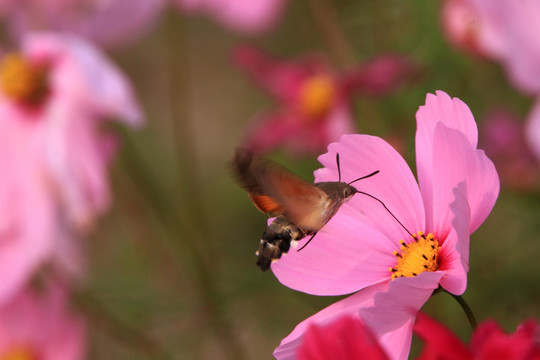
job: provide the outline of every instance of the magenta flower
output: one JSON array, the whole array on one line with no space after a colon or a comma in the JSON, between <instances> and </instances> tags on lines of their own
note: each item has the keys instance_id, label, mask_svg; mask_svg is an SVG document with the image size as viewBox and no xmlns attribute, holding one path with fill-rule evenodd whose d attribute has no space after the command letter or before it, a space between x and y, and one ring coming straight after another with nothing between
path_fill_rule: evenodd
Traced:
<instances>
[{"instance_id":1,"label":"magenta flower","mask_svg":"<svg viewBox=\"0 0 540 360\"><path fill-rule=\"evenodd\" d=\"M342 134L354 132L354 127L350 105L351 97L354 92L375 96L385 94L394 90L414 73L414 67L402 58L394 55L382 56L343 74L339 74L320 58L313 56L305 56L292 61L280 61L252 48L242 47L235 54L235 59L238 65L247 71L258 85L268 92L278 103L278 109L263 113L255 118L246 135L245 146L257 152L265 152L281 145L292 152L298 154L317 152L325 148L331 141L337 141Z\"/></svg>"},{"instance_id":2,"label":"magenta flower","mask_svg":"<svg viewBox=\"0 0 540 360\"><path fill-rule=\"evenodd\" d=\"M90 226L96 217L107 209L110 203L107 165L114 152L115 138L102 130L103 118L123 118L128 125L141 126L141 115L127 80L105 57L89 44L74 36L49 33L36 33L26 37L20 53L5 55L0 64L0 159L0 166L4 174L0 181L0 212L2 216L2 244L0 248L0 273L4 274L0 288L0 303L24 283L33 270L44 260L51 256L61 232L81 231Z\"/></svg>"},{"instance_id":3,"label":"magenta flower","mask_svg":"<svg viewBox=\"0 0 540 360\"><path fill-rule=\"evenodd\" d=\"M315 172L315 182L337 181L336 153L340 153L342 181L347 182L377 170L381 171L377 175L358 183L357 188L380 199L396 217L394 219L377 200L358 194L340 208L338 212L302 251L291 251L272 265L273 272L282 284L297 290L316 295L339 295L361 291L335 304L304 321L281 344L276 354L294 338L299 338L307 323L322 322L343 313L358 313L377 336L381 337L381 344L393 360L407 358L414 315L439 285L453 294L460 295L466 290L469 252L469 237L482 223L490 212L498 196L499 180L493 164L477 146L477 127L469 108L460 100L439 91L435 95L427 94L426 104L417 111L416 156L419 185L403 159L394 149L380 138L364 135L344 135L338 143L331 144L327 153L318 158L325 167Z\"/></svg>"},{"instance_id":4,"label":"magenta flower","mask_svg":"<svg viewBox=\"0 0 540 360\"><path fill-rule=\"evenodd\" d=\"M86 345L84 323L80 317L70 312L66 289L62 286L55 284L42 291L38 291L29 287L13 298L7 303L0 307L0 359L74 360L83 359Z\"/></svg>"},{"instance_id":5,"label":"magenta flower","mask_svg":"<svg viewBox=\"0 0 540 360\"><path fill-rule=\"evenodd\" d=\"M517 327L515 334L506 334L500 326L493 320L485 321L476 328L470 342L469 346L464 345L459 338L441 324L420 313L414 327L415 333L426 342L421 355L416 359L420 360L443 359L463 360L486 359L527 360L540 360L540 345L537 337L540 332L540 327L536 321L532 319L524 322Z\"/></svg>"},{"instance_id":6,"label":"magenta flower","mask_svg":"<svg viewBox=\"0 0 540 360\"><path fill-rule=\"evenodd\" d=\"M256 1L234 0L174 0L182 10L191 13L201 13L210 16L225 26L236 31L251 34L267 31L274 27L281 18L288 3L288 0L260 0Z\"/></svg>"},{"instance_id":7,"label":"magenta flower","mask_svg":"<svg viewBox=\"0 0 540 360\"><path fill-rule=\"evenodd\" d=\"M158 20L165 5L165 0L27 0L23 1L15 0L0 0L0 16L5 18L12 32L19 38L30 32L42 30L50 30L70 32L86 37L103 46L111 46L118 45L135 40L145 33Z\"/></svg>"},{"instance_id":8,"label":"magenta flower","mask_svg":"<svg viewBox=\"0 0 540 360\"><path fill-rule=\"evenodd\" d=\"M482 128L483 140L483 147L486 151L487 155L493 160L497 167L502 183L513 188L525 190L538 188L540 181L540 162L535 157L525 138L525 133L523 125L519 118L514 114L505 110L493 110L486 115L484 119ZM529 130L529 134L534 132Z\"/></svg>"},{"instance_id":9,"label":"magenta flower","mask_svg":"<svg viewBox=\"0 0 540 360\"><path fill-rule=\"evenodd\" d=\"M389 360L387 356L380 346L377 340L365 325L359 319L348 316L344 316L327 325L311 325L307 330L301 346L298 350L297 357L298 360L316 360L349 359Z\"/></svg>"}]
</instances>

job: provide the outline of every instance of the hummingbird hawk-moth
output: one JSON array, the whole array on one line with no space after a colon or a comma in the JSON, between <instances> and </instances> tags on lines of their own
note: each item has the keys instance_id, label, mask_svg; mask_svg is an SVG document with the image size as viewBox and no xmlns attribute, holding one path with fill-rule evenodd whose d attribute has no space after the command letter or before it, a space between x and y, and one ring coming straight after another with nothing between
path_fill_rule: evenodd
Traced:
<instances>
[{"instance_id":1,"label":"hummingbird hawk-moth","mask_svg":"<svg viewBox=\"0 0 540 360\"><path fill-rule=\"evenodd\" d=\"M256 253L258 257L257 264L264 272L270 267L271 262L279 259L283 253L288 253L292 241L297 241L309 235L313 235L302 248L306 246L320 229L334 216L341 206L345 202L357 193L362 193L371 197L371 195L361 192L351 185L356 181L375 175L377 171L347 183L341 181L339 154L336 153L339 181L331 182L309 183L278 164L244 148L237 148L232 164L233 171L240 186L247 191L251 200L260 211L270 216L278 216L267 228L262 235L259 247Z\"/></svg>"}]
</instances>

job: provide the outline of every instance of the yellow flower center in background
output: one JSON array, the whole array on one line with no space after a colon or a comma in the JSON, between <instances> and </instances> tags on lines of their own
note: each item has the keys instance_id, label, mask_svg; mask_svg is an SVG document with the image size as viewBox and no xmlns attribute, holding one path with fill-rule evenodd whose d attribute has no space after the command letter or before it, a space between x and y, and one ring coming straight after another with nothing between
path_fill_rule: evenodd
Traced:
<instances>
[{"instance_id":1,"label":"yellow flower center in background","mask_svg":"<svg viewBox=\"0 0 540 360\"><path fill-rule=\"evenodd\" d=\"M0 62L0 90L8 97L14 100L19 101L28 105L37 105L44 99L47 94L48 87L47 85L46 70L41 67L37 67L28 62L21 54L15 53L9 53Z\"/></svg>"},{"instance_id":2,"label":"yellow flower center in background","mask_svg":"<svg viewBox=\"0 0 540 360\"><path fill-rule=\"evenodd\" d=\"M38 360L38 357L34 351L30 347L24 346L14 346L9 348L8 348L7 352L1 353L0 356L0 360Z\"/></svg>"},{"instance_id":3,"label":"yellow flower center in background","mask_svg":"<svg viewBox=\"0 0 540 360\"><path fill-rule=\"evenodd\" d=\"M328 76L322 75L316 75L305 81L301 86L299 98L300 110L305 116L311 119L317 119L327 114L336 101L337 93L336 85L333 79Z\"/></svg>"},{"instance_id":4,"label":"yellow flower center in background","mask_svg":"<svg viewBox=\"0 0 540 360\"><path fill-rule=\"evenodd\" d=\"M438 268L437 256L440 248L438 242L430 232L427 236L422 232L413 234L413 241L408 244L401 240L401 252L395 251L394 254L397 258L396 266L389 269L392 274L392 279L399 277L413 277L425 271L436 271Z\"/></svg>"}]
</instances>

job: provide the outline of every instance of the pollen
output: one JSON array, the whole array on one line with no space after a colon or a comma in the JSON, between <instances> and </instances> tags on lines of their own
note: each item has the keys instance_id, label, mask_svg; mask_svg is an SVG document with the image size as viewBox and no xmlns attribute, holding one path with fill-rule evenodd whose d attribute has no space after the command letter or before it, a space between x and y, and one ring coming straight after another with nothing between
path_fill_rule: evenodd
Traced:
<instances>
[{"instance_id":1,"label":"pollen","mask_svg":"<svg viewBox=\"0 0 540 360\"><path fill-rule=\"evenodd\" d=\"M39 358L35 352L30 348L26 346L11 346L7 348L8 349L0 353L0 360L38 360Z\"/></svg>"},{"instance_id":2,"label":"pollen","mask_svg":"<svg viewBox=\"0 0 540 360\"><path fill-rule=\"evenodd\" d=\"M304 82L300 89L299 101L300 111L309 119L317 120L328 113L328 112L336 102L337 92L335 81L330 77L326 75L315 75Z\"/></svg>"},{"instance_id":3,"label":"pollen","mask_svg":"<svg viewBox=\"0 0 540 360\"><path fill-rule=\"evenodd\" d=\"M29 62L20 53L8 53L0 62L0 90L6 96L16 101L29 105L37 105L44 99L48 91L48 87L45 68L34 65Z\"/></svg>"},{"instance_id":4,"label":"pollen","mask_svg":"<svg viewBox=\"0 0 540 360\"><path fill-rule=\"evenodd\" d=\"M414 234L411 242L407 243L401 239L400 243L401 245L400 252L394 250L394 254L396 257L396 265L388 270L392 273L392 279L399 277L413 277L423 272L428 271L432 272L438 270L438 258L439 246L438 242L430 232L427 236L422 232L420 231Z\"/></svg>"}]
</instances>

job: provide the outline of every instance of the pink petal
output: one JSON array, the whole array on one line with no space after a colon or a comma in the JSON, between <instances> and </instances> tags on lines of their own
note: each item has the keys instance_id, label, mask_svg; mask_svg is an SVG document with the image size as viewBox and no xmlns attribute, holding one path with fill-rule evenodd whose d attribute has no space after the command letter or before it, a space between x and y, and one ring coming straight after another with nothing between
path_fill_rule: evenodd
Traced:
<instances>
[{"instance_id":1,"label":"pink petal","mask_svg":"<svg viewBox=\"0 0 540 360\"><path fill-rule=\"evenodd\" d=\"M451 128L455 128L464 133L472 146L476 147L478 134L476 125L472 114L466 104L456 98L451 99L447 94L441 91L437 91L435 95L429 93L426 97L426 104L420 107L416 114L417 124L416 141L416 162L419 185L423 196L426 215L426 221L428 225L433 224L433 200L434 192L432 183L434 174L433 150L435 145L433 139L435 128L438 123L442 122Z\"/></svg>"},{"instance_id":2,"label":"pink petal","mask_svg":"<svg viewBox=\"0 0 540 360\"><path fill-rule=\"evenodd\" d=\"M382 96L393 92L406 82L410 80L418 73L418 69L404 56L396 54L387 54L378 56L348 73L343 77L344 85L351 93L358 93L371 96Z\"/></svg>"},{"instance_id":3,"label":"pink petal","mask_svg":"<svg viewBox=\"0 0 540 360\"><path fill-rule=\"evenodd\" d=\"M430 231L436 231L440 235L448 231L448 207L449 201L452 197L451 189L459 182L466 181L468 201L471 208L471 231L475 230L484 220L491 210L498 194L499 186L498 177L491 161L481 152L475 150L477 145L477 128L469 108L460 100L456 98L451 99L446 93L438 91L436 96L428 94L426 100L426 105L421 107L417 113L416 151L418 176L426 210L427 226ZM459 135L454 135L450 141L450 135L442 134L435 142L435 130L440 126L453 131L447 131L462 134L463 139L454 139Z\"/></svg>"},{"instance_id":4,"label":"pink petal","mask_svg":"<svg viewBox=\"0 0 540 360\"><path fill-rule=\"evenodd\" d=\"M531 148L540 161L540 98L538 98L532 109L529 114L526 121L526 127L525 131L528 142Z\"/></svg>"},{"instance_id":5,"label":"pink petal","mask_svg":"<svg viewBox=\"0 0 540 360\"><path fill-rule=\"evenodd\" d=\"M6 304L0 308L0 351L4 351L14 344L22 344L30 347L38 353L41 360L83 360L85 350L85 337L84 324L81 318L70 313L68 306L68 297L64 286L48 282L46 287L39 294L33 289L29 287L13 298Z\"/></svg>"},{"instance_id":6,"label":"pink petal","mask_svg":"<svg viewBox=\"0 0 540 360\"><path fill-rule=\"evenodd\" d=\"M387 291L380 291L374 294L374 304L368 307L364 306L359 309L359 315L372 331L388 354L390 359L408 359L412 337L412 330L416 314L438 286L440 279L445 273L438 271L436 272L425 272L411 278L397 278L389 282Z\"/></svg>"},{"instance_id":7,"label":"pink petal","mask_svg":"<svg viewBox=\"0 0 540 360\"><path fill-rule=\"evenodd\" d=\"M290 60L284 60L278 59L253 47L246 46L236 48L233 56L235 63L242 69L248 73L256 84L264 89L272 96L285 104L292 106L296 103L300 87L306 79L321 73L331 76L330 68L323 60L313 56L305 56Z\"/></svg>"},{"instance_id":8,"label":"pink petal","mask_svg":"<svg viewBox=\"0 0 540 360\"><path fill-rule=\"evenodd\" d=\"M469 209L465 195L465 184L461 183L453 190L454 196L454 200L449 206L453 216L451 222L452 226L442 245L438 256L440 265L439 270L444 271L445 274L440 281L441 286L452 294L461 295L465 291L467 284L467 275L469 268L469 242L470 238L469 231Z\"/></svg>"},{"instance_id":9,"label":"pink petal","mask_svg":"<svg viewBox=\"0 0 540 360\"><path fill-rule=\"evenodd\" d=\"M283 339L280 345L274 352L274 356L279 360L296 359L297 350L302 343L304 334L311 325L315 324L322 325L330 323L345 315L349 315L354 317L358 317L358 308L371 306L373 303L373 295L379 291L383 291L387 288L387 284L381 284L379 285L370 287L335 303L324 309L300 323L295 328L287 337Z\"/></svg>"},{"instance_id":10,"label":"pink petal","mask_svg":"<svg viewBox=\"0 0 540 360\"><path fill-rule=\"evenodd\" d=\"M340 142L330 144L328 152L320 156L319 160L325 168L315 171L315 182L338 181L338 174L336 162L336 153L340 154L342 181L349 182L378 170L379 173L367 179L354 183L357 189L381 200L401 223L412 233L424 229L425 225L423 205L416 181L405 161L390 145L380 138L366 135L343 135ZM357 194L347 203L357 211L356 218L360 221L367 224L397 243L402 239L406 239L410 237L394 218L388 213L380 203L363 194Z\"/></svg>"},{"instance_id":11,"label":"pink petal","mask_svg":"<svg viewBox=\"0 0 540 360\"><path fill-rule=\"evenodd\" d=\"M48 150L44 159L48 166L49 175L52 179L60 198L67 210L66 215L69 221L79 229L83 229L91 226L95 218L105 212L110 204L110 191L108 181L108 157L104 150L103 135L98 133L94 118L83 112L69 100L61 99L55 99L50 102L46 116L55 121L49 121L44 138L44 147Z\"/></svg>"},{"instance_id":12,"label":"pink petal","mask_svg":"<svg viewBox=\"0 0 540 360\"><path fill-rule=\"evenodd\" d=\"M54 209L50 200L47 186L42 176L38 137L35 136L39 124L27 120L35 120L26 118L24 114L18 111L1 99L0 104L0 111L3 115L0 121L0 133L2 137L0 141L0 168L5 169L4 174L0 178L0 272L3 276L0 288L0 303L4 302L26 282L36 268L51 254L53 241Z\"/></svg>"},{"instance_id":13,"label":"pink petal","mask_svg":"<svg viewBox=\"0 0 540 360\"><path fill-rule=\"evenodd\" d=\"M76 0L57 0L13 1L7 0L0 4L2 15L7 18L10 29L18 39L33 31L45 29L77 34L98 43L103 46L114 46L134 41L142 36L158 19L165 4L165 0L85 0L84 2ZM118 21L120 16L123 21Z\"/></svg>"},{"instance_id":14,"label":"pink petal","mask_svg":"<svg viewBox=\"0 0 540 360\"><path fill-rule=\"evenodd\" d=\"M270 30L277 22L282 14L288 1L286 0L267 0L251 1L247 2L242 0L174 0L183 10L193 12L203 12L211 16L233 30L250 34L262 32Z\"/></svg>"},{"instance_id":15,"label":"pink petal","mask_svg":"<svg viewBox=\"0 0 540 360\"><path fill-rule=\"evenodd\" d=\"M428 229L443 239L449 231L453 215L448 205L454 200L454 188L464 182L464 191L470 210L470 233L474 232L482 223L491 211L499 194L499 179L495 168L493 164L482 151L470 146L470 144L462 133L439 122L436 127L433 138L434 146L432 156L432 187L433 191L432 198L425 196L425 203L432 201L429 207L433 209L432 223L428 223Z\"/></svg>"},{"instance_id":16,"label":"pink petal","mask_svg":"<svg viewBox=\"0 0 540 360\"><path fill-rule=\"evenodd\" d=\"M82 39L72 35L64 35L45 32L41 33L34 33L27 36L24 43L25 53L36 61L47 62L52 62L51 83L56 95L77 100L91 112L100 117L118 117L123 119L132 126L142 126L142 115L139 107L135 100L132 88L122 73L96 48Z\"/></svg>"},{"instance_id":17,"label":"pink petal","mask_svg":"<svg viewBox=\"0 0 540 360\"><path fill-rule=\"evenodd\" d=\"M537 94L540 90L540 68L539 61L540 47L537 37L540 30L540 4L536 1L527 0L517 3L507 0L501 1L495 6L484 0L485 1L476 1L490 19L499 29L499 37L502 38L503 46L497 57L501 61L514 85L522 91L529 94Z\"/></svg>"},{"instance_id":18,"label":"pink petal","mask_svg":"<svg viewBox=\"0 0 540 360\"><path fill-rule=\"evenodd\" d=\"M307 119L299 114L296 115L297 121L301 121L296 130L292 131L285 146L292 154L301 155L317 153L326 149L329 143L339 140L342 135L354 132L354 122L352 114L348 104L344 102L338 102L324 118L314 123L312 119Z\"/></svg>"},{"instance_id":19,"label":"pink petal","mask_svg":"<svg viewBox=\"0 0 540 360\"><path fill-rule=\"evenodd\" d=\"M374 284L390 280L389 268L395 263L395 257L392 252L399 248L396 244L374 229L356 219L356 211L346 203L323 229L319 231L310 244L300 251L292 249L278 261L272 264L272 270L280 282L286 286L304 292L317 295L339 295L354 292ZM299 243L298 249L306 242L307 238Z\"/></svg>"}]
</instances>

